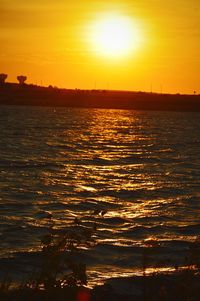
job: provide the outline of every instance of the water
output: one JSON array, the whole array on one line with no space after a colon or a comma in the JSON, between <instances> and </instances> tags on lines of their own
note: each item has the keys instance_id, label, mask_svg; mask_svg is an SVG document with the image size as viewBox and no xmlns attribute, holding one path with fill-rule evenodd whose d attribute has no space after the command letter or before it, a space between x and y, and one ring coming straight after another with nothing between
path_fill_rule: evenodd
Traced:
<instances>
[{"instance_id":1,"label":"water","mask_svg":"<svg viewBox=\"0 0 200 301\"><path fill-rule=\"evenodd\" d=\"M0 237L1 241L0 252L1 276L8 273L15 277L28 273L34 266L40 256L41 244L41 237L49 231L49 219L44 216L47 212L51 213L54 228L58 233L74 226L74 220L77 216L81 221L80 227L90 227L95 223L97 227L94 237L95 245L84 249L79 256L87 265L90 285L104 282L106 278L131 275L142 273L142 260L145 249L151 246L153 250L148 259L149 270L158 271L173 268L175 264L183 266L191 244L200 233L200 130L199 113L157 112L142 112L122 110L82 109L0 106Z\"/></svg>"}]
</instances>

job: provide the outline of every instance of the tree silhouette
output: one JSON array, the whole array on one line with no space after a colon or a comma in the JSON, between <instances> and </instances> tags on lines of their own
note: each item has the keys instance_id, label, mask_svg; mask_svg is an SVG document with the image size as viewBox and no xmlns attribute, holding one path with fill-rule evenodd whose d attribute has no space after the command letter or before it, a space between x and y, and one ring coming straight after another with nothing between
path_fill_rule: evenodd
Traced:
<instances>
[{"instance_id":1,"label":"tree silhouette","mask_svg":"<svg viewBox=\"0 0 200 301\"><path fill-rule=\"evenodd\" d=\"M6 77L7 79L7 74L1 73L0 76L0 84L1 84L5 83Z\"/></svg>"},{"instance_id":2,"label":"tree silhouette","mask_svg":"<svg viewBox=\"0 0 200 301\"><path fill-rule=\"evenodd\" d=\"M21 76L17 76L17 80L18 80L20 85L26 84L25 83L25 82L27 78L26 76L20 75Z\"/></svg>"}]
</instances>

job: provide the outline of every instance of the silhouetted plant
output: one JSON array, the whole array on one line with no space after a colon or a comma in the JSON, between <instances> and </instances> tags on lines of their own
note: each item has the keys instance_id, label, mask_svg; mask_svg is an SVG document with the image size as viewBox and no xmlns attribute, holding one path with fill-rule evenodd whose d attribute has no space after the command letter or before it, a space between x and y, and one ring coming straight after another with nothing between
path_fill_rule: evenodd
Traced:
<instances>
[{"instance_id":1,"label":"silhouetted plant","mask_svg":"<svg viewBox=\"0 0 200 301\"><path fill-rule=\"evenodd\" d=\"M36 288L44 287L45 289L67 287L74 287L87 284L86 265L83 263L78 262L78 260L76 256L79 251L81 247L93 246L95 242L92 237L92 235L94 232L94 228L87 228L81 225L80 224L80 220L77 225L77 218L76 218L71 228L70 228L63 234L57 235L52 222L49 228L49 233L41 238L41 250L43 258L43 263L41 269L38 273L36 280L28 285Z\"/></svg>"}]
</instances>

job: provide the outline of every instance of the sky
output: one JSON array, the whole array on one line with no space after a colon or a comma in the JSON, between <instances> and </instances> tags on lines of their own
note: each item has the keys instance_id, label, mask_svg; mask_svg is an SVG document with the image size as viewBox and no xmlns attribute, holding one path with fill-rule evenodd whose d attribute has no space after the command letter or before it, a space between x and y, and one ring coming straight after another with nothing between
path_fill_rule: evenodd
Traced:
<instances>
[{"instance_id":1,"label":"sky","mask_svg":"<svg viewBox=\"0 0 200 301\"><path fill-rule=\"evenodd\" d=\"M200 94L200 0L170 0L166 1L156 0L76 0L0 0L0 73L8 73L8 82L16 82L17 75L27 75L27 83L31 83L46 86L51 85L63 88L98 89L110 89L175 93L187 93L191 94L195 91ZM114 16L121 16L130 19L137 33L137 38L134 49L129 49L129 53L119 56L115 55L114 50L115 44L113 44L112 53L108 56L98 52L98 44L99 34L96 30L96 46L91 33L95 34L94 29L97 23Z\"/></svg>"}]
</instances>

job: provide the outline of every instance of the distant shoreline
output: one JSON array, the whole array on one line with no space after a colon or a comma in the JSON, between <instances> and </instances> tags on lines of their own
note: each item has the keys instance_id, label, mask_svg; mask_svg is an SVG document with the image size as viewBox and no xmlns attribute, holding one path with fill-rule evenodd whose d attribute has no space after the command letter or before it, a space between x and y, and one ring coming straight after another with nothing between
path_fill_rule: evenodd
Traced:
<instances>
[{"instance_id":1,"label":"distant shoreline","mask_svg":"<svg viewBox=\"0 0 200 301\"><path fill-rule=\"evenodd\" d=\"M33 85L22 85L11 83L6 83L4 84L0 84L0 105L12 105L35 106L66 107L94 108L115 109L143 110L166 111L198 112L200 112L200 95L167 94L163 94L146 92L99 90L62 89L51 87L44 87Z\"/></svg>"}]
</instances>

